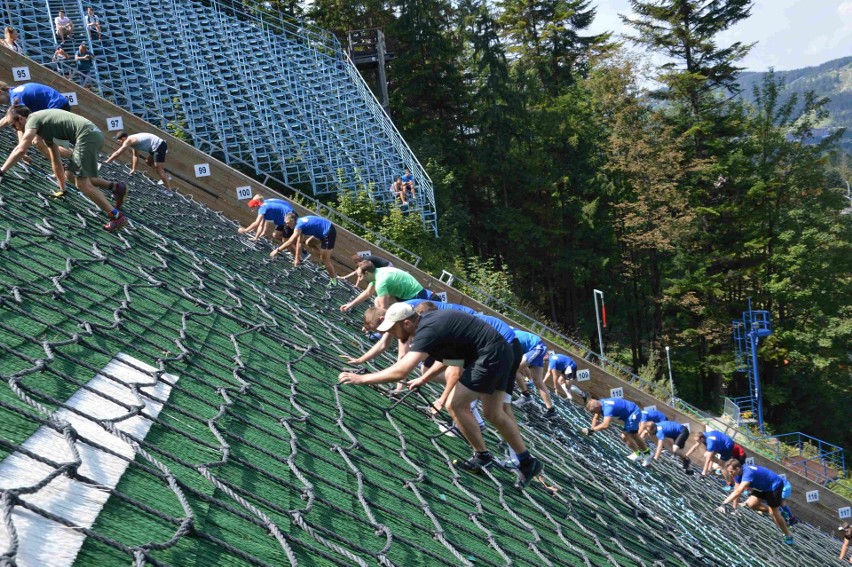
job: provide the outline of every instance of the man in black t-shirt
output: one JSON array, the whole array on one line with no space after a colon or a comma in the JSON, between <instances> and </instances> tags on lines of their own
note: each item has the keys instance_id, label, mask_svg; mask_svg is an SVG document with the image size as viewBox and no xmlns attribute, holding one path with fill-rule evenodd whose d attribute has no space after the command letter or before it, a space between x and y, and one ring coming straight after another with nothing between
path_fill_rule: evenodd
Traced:
<instances>
[{"instance_id":1,"label":"man in black t-shirt","mask_svg":"<svg viewBox=\"0 0 852 567\"><path fill-rule=\"evenodd\" d=\"M454 465L469 472L478 473L491 466L494 460L488 451L478 424L470 409L471 402L481 399L485 419L494 425L502 436L518 455L519 486L523 487L542 471L542 464L529 454L522 439L516 422L508 417L503 409L504 395L512 375L513 352L502 336L488 324L466 313L450 310L435 311L419 315L407 303L396 303L389 308L378 330L388 333L403 342L408 341L409 347L407 354L391 367L376 373L360 375L342 371L338 379L341 384L372 384L393 382L405 379L423 361L430 356L446 365L445 377L449 386L452 381L457 382L448 401L448 410L475 452L473 457L466 461L454 461Z\"/></svg>"}]
</instances>

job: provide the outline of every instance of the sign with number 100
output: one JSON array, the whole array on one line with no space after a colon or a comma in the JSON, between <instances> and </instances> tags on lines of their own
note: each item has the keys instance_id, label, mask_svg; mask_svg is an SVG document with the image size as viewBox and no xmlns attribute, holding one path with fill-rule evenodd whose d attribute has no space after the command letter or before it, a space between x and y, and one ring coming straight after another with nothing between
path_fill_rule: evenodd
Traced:
<instances>
[{"instance_id":1,"label":"sign with number 100","mask_svg":"<svg viewBox=\"0 0 852 567\"><path fill-rule=\"evenodd\" d=\"M243 200L252 198L252 190L251 186L242 186L236 188L236 195L238 200Z\"/></svg>"}]
</instances>

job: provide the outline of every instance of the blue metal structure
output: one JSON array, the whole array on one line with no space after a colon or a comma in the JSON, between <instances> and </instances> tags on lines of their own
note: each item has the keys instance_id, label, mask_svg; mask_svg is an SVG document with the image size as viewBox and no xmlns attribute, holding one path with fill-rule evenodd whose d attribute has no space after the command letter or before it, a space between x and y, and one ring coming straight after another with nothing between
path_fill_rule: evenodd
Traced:
<instances>
[{"instance_id":1,"label":"blue metal structure","mask_svg":"<svg viewBox=\"0 0 852 567\"><path fill-rule=\"evenodd\" d=\"M20 31L25 54L40 64L50 65L55 48L53 17L63 8L75 24L75 38L64 45L70 55L84 41L95 56L94 88L105 98L160 128L189 139L196 147L233 166L257 176L278 187L289 187L317 196L366 189L380 207L395 206L395 197L388 189L395 176L408 167L414 177L417 199L408 210L422 217L425 228L437 234L437 216L431 180L363 79L336 38L324 30L234 9L233 3L187 0L71 0L23 0L5 3L5 18ZM83 22L84 8L92 5L102 24L103 39L90 38Z\"/></svg>"},{"instance_id":2,"label":"blue metal structure","mask_svg":"<svg viewBox=\"0 0 852 567\"><path fill-rule=\"evenodd\" d=\"M746 413L756 419L761 434L765 434L763 416L762 393L760 382L757 353L760 339L772 334L771 318L769 311L752 309L751 297L748 301L748 311L743 312L742 321L733 321L732 325L736 370L747 373L749 386L749 395L732 399L739 406L741 416ZM740 423L747 423L742 417Z\"/></svg>"}]
</instances>

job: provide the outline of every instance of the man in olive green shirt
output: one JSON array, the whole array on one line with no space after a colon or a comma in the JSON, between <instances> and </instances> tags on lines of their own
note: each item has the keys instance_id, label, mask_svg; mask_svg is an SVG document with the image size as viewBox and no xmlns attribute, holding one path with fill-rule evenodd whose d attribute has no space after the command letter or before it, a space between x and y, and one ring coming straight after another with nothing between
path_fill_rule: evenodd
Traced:
<instances>
[{"instance_id":1,"label":"man in olive green shirt","mask_svg":"<svg viewBox=\"0 0 852 567\"><path fill-rule=\"evenodd\" d=\"M386 310L394 303L398 301L405 301L411 299L431 299L432 294L427 290L410 274L402 270L393 267L377 268L372 262L364 261L358 264L357 271L358 275L369 282L368 287L358 296L350 302L340 307L340 311L348 311L370 297L374 291L377 295L375 306Z\"/></svg>"},{"instance_id":2,"label":"man in olive green shirt","mask_svg":"<svg viewBox=\"0 0 852 567\"><path fill-rule=\"evenodd\" d=\"M120 211L127 193L127 186L122 182L114 183L98 178L98 157L104 140L102 132L90 120L63 110L53 109L32 112L26 106L12 106L7 113L5 122L23 134L18 143L0 169L0 181L8 169L25 156L27 150L38 135L47 146L53 172L56 177L59 189L53 196L60 197L64 195L66 178L108 215L108 221L103 228L111 232L123 228L127 223L127 217ZM67 140L75 145L71 160L71 168L66 172L61 162L55 139ZM106 197L98 188L105 188L111 191L116 206L111 205Z\"/></svg>"}]
</instances>

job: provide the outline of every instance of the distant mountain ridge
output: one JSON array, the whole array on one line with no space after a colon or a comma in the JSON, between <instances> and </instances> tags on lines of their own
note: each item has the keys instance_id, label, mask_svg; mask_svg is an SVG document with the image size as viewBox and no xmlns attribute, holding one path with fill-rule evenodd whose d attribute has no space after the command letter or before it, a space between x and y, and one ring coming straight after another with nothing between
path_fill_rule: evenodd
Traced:
<instances>
[{"instance_id":1,"label":"distant mountain ridge","mask_svg":"<svg viewBox=\"0 0 852 567\"><path fill-rule=\"evenodd\" d=\"M842 145L848 150L852 150L852 56L829 61L817 66L785 71L775 71L776 77L783 79L786 86L783 101L792 93L801 94L812 89L816 94L831 99L827 107L830 113L828 121L820 125L828 127L843 127L847 129ZM761 83L767 72L742 72L739 77L739 81L744 99L754 103L753 88Z\"/></svg>"}]
</instances>

